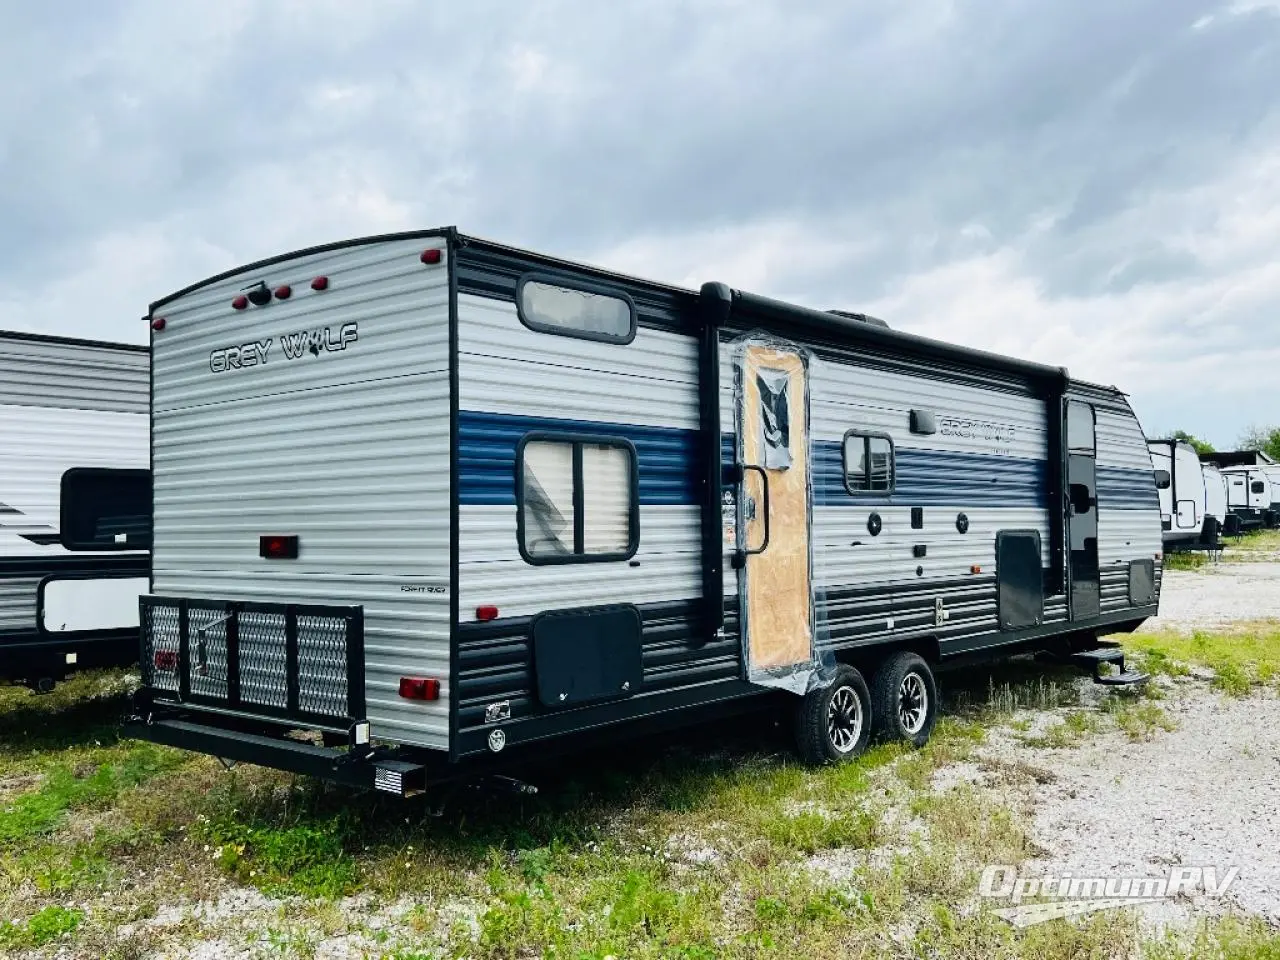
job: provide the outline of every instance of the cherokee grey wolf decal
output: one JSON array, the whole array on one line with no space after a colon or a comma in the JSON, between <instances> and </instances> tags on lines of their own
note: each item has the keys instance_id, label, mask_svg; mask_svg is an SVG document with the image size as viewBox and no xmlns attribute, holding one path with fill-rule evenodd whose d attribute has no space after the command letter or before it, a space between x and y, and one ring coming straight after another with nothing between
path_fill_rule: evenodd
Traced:
<instances>
[{"instance_id":1,"label":"cherokee grey wolf decal","mask_svg":"<svg viewBox=\"0 0 1280 960\"><path fill-rule=\"evenodd\" d=\"M286 359L295 360L309 353L317 358L323 352L338 352L346 350L349 345L358 341L358 323L353 321L342 324L339 328L327 327L321 329L281 335L280 345ZM247 367L266 365L275 339L269 337L264 340L214 349L209 356L210 371L216 374Z\"/></svg>"},{"instance_id":2,"label":"cherokee grey wolf decal","mask_svg":"<svg viewBox=\"0 0 1280 960\"><path fill-rule=\"evenodd\" d=\"M335 333L334 328L327 327L320 330L282 335L280 339L282 349L288 359L296 359L308 351L314 356L319 356L321 350L336 352L345 350L349 343L358 341L358 325L355 321L343 324Z\"/></svg>"}]
</instances>

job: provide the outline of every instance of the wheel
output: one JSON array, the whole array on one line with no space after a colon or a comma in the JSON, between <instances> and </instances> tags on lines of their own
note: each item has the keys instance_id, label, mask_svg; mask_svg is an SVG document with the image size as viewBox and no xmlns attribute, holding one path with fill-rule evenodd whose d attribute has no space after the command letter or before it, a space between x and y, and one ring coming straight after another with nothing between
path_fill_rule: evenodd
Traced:
<instances>
[{"instance_id":1,"label":"wheel","mask_svg":"<svg viewBox=\"0 0 1280 960\"><path fill-rule=\"evenodd\" d=\"M885 740L902 739L920 748L927 742L937 719L938 697L936 682L930 668L922 657L907 651L900 651L889 656L877 669L872 679L871 696L873 708L873 723L878 737Z\"/></svg>"},{"instance_id":2,"label":"wheel","mask_svg":"<svg viewBox=\"0 0 1280 960\"><path fill-rule=\"evenodd\" d=\"M863 751L869 739L871 724L871 710L868 689L860 673L852 667L842 666L837 669L833 682L828 686L810 691L801 698L796 715L796 736L799 753L806 762L814 764L829 764L849 760Z\"/></svg>"}]
</instances>

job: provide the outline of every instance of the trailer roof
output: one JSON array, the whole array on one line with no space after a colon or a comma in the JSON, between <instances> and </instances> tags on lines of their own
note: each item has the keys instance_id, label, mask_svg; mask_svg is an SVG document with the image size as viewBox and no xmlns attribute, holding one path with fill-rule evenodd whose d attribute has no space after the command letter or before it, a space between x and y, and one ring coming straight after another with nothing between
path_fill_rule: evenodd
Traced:
<instances>
[{"instance_id":1,"label":"trailer roof","mask_svg":"<svg viewBox=\"0 0 1280 960\"><path fill-rule=\"evenodd\" d=\"M16 341L42 343L137 352L150 352L150 346L143 344L133 344L109 341L16 331L0 331L0 341Z\"/></svg>"},{"instance_id":2,"label":"trailer roof","mask_svg":"<svg viewBox=\"0 0 1280 960\"><path fill-rule=\"evenodd\" d=\"M872 319L858 319L846 312L829 312L791 304L716 284L704 284L701 293L679 286L618 273L601 266L568 260L460 233L454 226L349 239L297 250L240 266L196 283L151 303L149 312L201 288L251 270L305 256L379 242L419 238L445 237L463 246L484 248L530 260L551 268L587 272L691 299L707 296L710 290L727 291L732 303L766 320L843 340L852 340L901 352L1005 373L1037 381L1049 381L1091 388L1114 395L1123 393L1113 386L1071 380L1066 368L1039 364L924 337L880 325Z\"/></svg>"}]
</instances>

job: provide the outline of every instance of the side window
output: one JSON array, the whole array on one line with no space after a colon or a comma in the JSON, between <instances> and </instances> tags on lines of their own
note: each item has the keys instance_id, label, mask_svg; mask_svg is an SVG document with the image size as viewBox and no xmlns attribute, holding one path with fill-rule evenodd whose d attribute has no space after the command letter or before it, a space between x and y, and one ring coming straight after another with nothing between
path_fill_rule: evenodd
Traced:
<instances>
[{"instance_id":1,"label":"side window","mask_svg":"<svg viewBox=\"0 0 1280 960\"><path fill-rule=\"evenodd\" d=\"M620 344L633 342L636 331L636 310L633 301L622 292L567 285L562 281L532 276L521 280L517 288L517 312L522 323L536 331Z\"/></svg>"},{"instance_id":2,"label":"side window","mask_svg":"<svg viewBox=\"0 0 1280 960\"><path fill-rule=\"evenodd\" d=\"M150 549L152 542L152 499L151 476L149 470L90 468L74 468L64 473L61 480L60 535L62 545L69 550L127 550Z\"/></svg>"},{"instance_id":3,"label":"side window","mask_svg":"<svg viewBox=\"0 0 1280 960\"><path fill-rule=\"evenodd\" d=\"M1092 405L1076 401L1069 401L1067 405L1067 439L1069 451L1078 453L1095 454L1096 446L1094 409Z\"/></svg>"},{"instance_id":4,"label":"side window","mask_svg":"<svg viewBox=\"0 0 1280 960\"><path fill-rule=\"evenodd\" d=\"M626 439L603 437L578 437L531 434L522 441L517 456L517 532L520 551L527 563L540 564L629 559L637 550L639 533L637 458L634 448Z\"/></svg>"},{"instance_id":5,"label":"side window","mask_svg":"<svg viewBox=\"0 0 1280 960\"><path fill-rule=\"evenodd\" d=\"M843 464L846 489L851 493L892 491L895 484L895 461L893 444L889 436L850 431L845 434L843 445Z\"/></svg>"}]
</instances>

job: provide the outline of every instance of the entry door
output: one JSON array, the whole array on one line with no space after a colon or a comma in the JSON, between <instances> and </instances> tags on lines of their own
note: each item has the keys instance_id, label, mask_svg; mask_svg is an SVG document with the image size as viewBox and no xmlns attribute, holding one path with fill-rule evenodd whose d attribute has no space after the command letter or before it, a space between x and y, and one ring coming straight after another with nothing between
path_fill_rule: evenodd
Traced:
<instances>
[{"instance_id":1,"label":"entry door","mask_svg":"<svg viewBox=\"0 0 1280 960\"><path fill-rule=\"evenodd\" d=\"M748 675L776 671L812 661L813 649L810 544L810 477L806 362L798 353L771 345L747 344L737 361L739 419L738 454L745 468L739 500L738 548L747 552L739 574L739 591Z\"/></svg>"},{"instance_id":2,"label":"entry door","mask_svg":"<svg viewBox=\"0 0 1280 960\"><path fill-rule=\"evenodd\" d=\"M1096 493L1096 457L1095 414L1092 405L1070 400L1067 405L1068 475L1068 500L1067 504L1071 590L1071 614L1073 620L1091 619L1100 615L1099 557L1098 548L1098 509Z\"/></svg>"}]
</instances>

